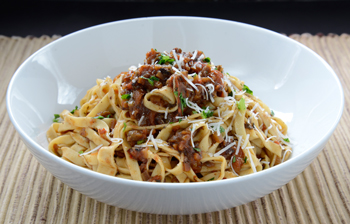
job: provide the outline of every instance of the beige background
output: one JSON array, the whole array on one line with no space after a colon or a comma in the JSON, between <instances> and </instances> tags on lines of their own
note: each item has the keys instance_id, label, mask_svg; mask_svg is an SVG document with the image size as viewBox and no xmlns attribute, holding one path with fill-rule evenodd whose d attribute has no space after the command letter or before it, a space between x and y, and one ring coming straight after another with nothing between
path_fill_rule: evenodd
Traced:
<instances>
[{"instance_id":1,"label":"beige background","mask_svg":"<svg viewBox=\"0 0 350 224\"><path fill-rule=\"evenodd\" d=\"M350 36L345 34L341 35L313 36L306 34L289 36L315 51L329 63L338 75L343 86L345 95L345 107L343 116L334 134L322 152L312 164L301 174L282 188L260 199L242 206L226 210L211 213L180 216L172 215L155 215L128 211L101 203L87 197L68 187L55 178L42 167L31 155L19 138L7 115L5 98L7 86L13 74L19 65L29 56L43 46L60 37L57 36L50 37L44 36L39 38L29 37L24 38L0 36L0 159L0 223L299 223L350 223L350 133L349 129L350 119L350 110L349 106L350 94L349 90L350 82Z\"/></svg>"}]
</instances>

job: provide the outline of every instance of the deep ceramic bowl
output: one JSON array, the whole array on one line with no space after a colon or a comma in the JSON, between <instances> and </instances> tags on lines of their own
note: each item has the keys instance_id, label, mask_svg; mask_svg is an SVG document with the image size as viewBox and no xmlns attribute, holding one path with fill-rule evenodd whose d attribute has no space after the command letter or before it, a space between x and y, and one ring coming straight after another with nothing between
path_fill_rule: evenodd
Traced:
<instances>
[{"instance_id":1,"label":"deep ceramic bowl","mask_svg":"<svg viewBox=\"0 0 350 224\"><path fill-rule=\"evenodd\" d=\"M121 21L101 25L82 30L66 36L44 47L31 56L18 68L9 85L7 93L7 109L12 122L24 143L40 163L56 177L69 186L83 194L102 202L122 208L142 212L164 214L184 214L209 212L234 207L257 199L283 186L304 170L321 151L337 126L342 114L344 102L342 88L338 78L332 69L324 60L311 50L289 38L265 29L241 23L215 19L188 17L156 17ZM72 109L95 83L95 79L109 76L113 77L132 66L142 63L146 52L152 48L169 51L176 46L186 51L202 50L214 63L223 65L226 71L242 80L271 108L275 111L277 117L284 119L288 126L290 139L294 143L292 158L284 163L270 169L249 175L227 180L199 183L148 183L116 178L82 168L59 158L48 151L45 133L52 122L53 114L59 113L64 109Z\"/></svg>"}]
</instances>

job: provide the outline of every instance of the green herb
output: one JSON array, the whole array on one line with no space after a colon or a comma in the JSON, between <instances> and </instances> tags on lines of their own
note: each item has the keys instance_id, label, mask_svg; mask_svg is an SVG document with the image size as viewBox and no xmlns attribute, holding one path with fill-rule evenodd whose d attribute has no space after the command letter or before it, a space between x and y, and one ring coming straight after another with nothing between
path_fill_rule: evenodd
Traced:
<instances>
[{"instance_id":1,"label":"green herb","mask_svg":"<svg viewBox=\"0 0 350 224\"><path fill-rule=\"evenodd\" d=\"M210 117L213 116L214 112L209 110L208 107L206 110L202 111L201 116L205 119Z\"/></svg>"},{"instance_id":2,"label":"green herb","mask_svg":"<svg viewBox=\"0 0 350 224\"><path fill-rule=\"evenodd\" d=\"M148 80L149 83L153 86L154 86L154 81L159 81L159 78L155 77L154 76L150 78L146 78L142 76L140 77L147 80Z\"/></svg>"},{"instance_id":3,"label":"green herb","mask_svg":"<svg viewBox=\"0 0 350 224\"><path fill-rule=\"evenodd\" d=\"M284 141L289 143L290 142L289 138L282 139L284 140Z\"/></svg>"},{"instance_id":4,"label":"green herb","mask_svg":"<svg viewBox=\"0 0 350 224\"><path fill-rule=\"evenodd\" d=\"M176 60L174 59L173 59L168 56L164 54L161 54L160 58L159 56L159 60L158 64L162 64L160 65L167 63L171 64Z\"/></svg>"},{"instance_id":5,"label":"green herb","mask_svg":"<svg viewBox=\"0 0 350 224\"><path fill-rule=\"evenodd\" d=\"M111 114L110 114L105 118L110 118Z\"/></svg>"},{"instance_id":6,"label":"green herb","mask_svg":"<svg viewBox=\"0 0 350 224\"><path fill-rule=\"evenodd\" d=\"M215 179L214 177L212 178L207 180L207 181L211 181Z\"/></svg>"},{"instance_id":7,"label":"green herb","mask_svg":"<svg viewBox=\"0 0 350 224\"><path fill-rule=\"evenodd\" d=\"M271 116L274 116L275 114L273 110L271 110Z\"/></svg>"},{"instance_id":8,"label":"green herb","mask_svg":"<svg viewBox=\"0 0 350 224\"><path fill-rule=\"evenodd\" d=\"M96 119L104 119L104 117L102 116L97 116L92 118Z\"/></svg>"},{"instance_id":9,"label":"green herb","mask_svg":"<svg viewBox=\"0 0 350 224\"><path fill-rule=\"evenodd\" d=\"M243 86L243 90L247 91L245 92L252 95L253 95L253 91L249 89L249 87L245 85Z\"/></svg>"},{"instance_id":10,"label":"green herb","mask_svg":"<svg viewBox=\"0 0 350 224\"><path fill-rule=\"evenodd\" d=\"M245 110L246 109L245 102L244 98L243 97L238 101L240 102L237 102L238 109L241 110Z\"/></svg>"},{"instance_id":11,"label":"green herb","mask_svg":"<svg viewBox=\"0 0 350 224\"><path fill-rule=\"evenodd\" d=\"M236 157L234 156L232 160L232 163L235 163L236 161Z\"/></svg>"},{"instance_id":12,"label":"green herb","mask_svg":"<svg viewBox=\"0 0 350 224\"><path fill-rule=\"evenodd\" d=\"M227 72L226 74L230 76L232 76Z\"/></svg>"},{"instance_id":13,"label":"green herb","mask_svg":"<svg viewBox=\"0 0 350 224\"><path fill-rule=\"evenodd\" d=\"M179 123L183 120L180 118L179 121Z\"/></svg>"},{"instance_id":14,"label":"green herb","mask_svg":"<svg viewBox=\"0 0 350 224\"><path fill-rule=\"evenodd\" d=\"M77 152L80 154L84 153L82 149L81 151Z\"/></svg>"},{"instance_id":15,"label":"green herb","mask_svg":"<svg viewBox=\"0 0 350 224\"><path fill-rule=\"evenodd\" d=\"M178 91L174 91L174 94L177 98L178 96Z\"/></svg>"},{"instance_id":16,"label":"green herb","mask_svg":"<svg viewBox=\"0 0 350 224\"><path fill-rule=\"evenodd\" d=\"M157 49L153 49L156 51L157 51Z\"/></svg>"},{"instance_id":17,"label":"green herb","mask_svg":"<svg viewBox=\"0 0 350 224\"><path fill-rule=\"evenodd\" d=\"M127 125L124 121L124 125L123 132L125 132L125 130L127 126Z\"/></svg>"},{"instance_id":18,"label":"green herb","mask_svg":"<svg viewBox=\"0 0 350 224\"><path fill-rule=\"evenodd\" d=\"M232 91L227 95L233 97L233 92Z\"/></svg>"},{"instance_id":19,"label":"green herb","mask_svg":"<svg viewBox=\"0 0 350 224\"><path fill-rule=\"evenodd\" d=\"M200 152L202 150L198 148L192 148L198 152Z\"/></svg>"},{"instance_id":20,"label":"green herb","mask_svg":"<svg viewBox=\"0 0 350 224\"><path fill-rule=\"evenodd\" d=\"M215 69L216 70L218 70L216 66Z\"/></svg>"},{"instance_id":21,"label":"green herb","mask_svg":"<svg viewBox=\"0 0 350 224\"><path fill-rule=\"evenodd\" d=\"M199 112L195 111L192 111L192 114L197 114Z\"/></svg>"},{"instance_id":22,"label":"green herb","mask_svg":"<svg viewBox=\"0 0 350 224\"><path fill-rule=\"evenodd\" d=\"M209 57L207 57L202 60L205 62L210 63L210 61L211 61Z\"/></svg>"},{"instance_id":23,"label":"green herb","mask_svg":"<svg viewBox=\"0 0 350 224\"><path fill-rule=\"evenodd\" d=\"M169 122L169 124L173 124L175 122Z\"/></svg>"},{"instance_id":24,"label":"green herb","mask_svg":"<svg viewBox=\"0 0 350 224\"><path fill-rule=\"evenodd\" d=\"M180 93L180 96L179 96L181 104L181 110L183 114L183 109L187 106L185 98L182 96L182 93Z\"/></svg>"},{"instance_id":25,"label":"green herb","mask_svg":"<svg viewBox=\"0 0 350 224\"><path fill-rule=\"evenodd\" d=\"M74 114L75 111L78 110L78 106L75 106L75 109L74 109L69 113Z\"/></svg>"},{"instance_id":26,"label":"green herb","mask_svg":"<svg viewBox=\"0 0 350 224\"><path fill-rule=\"evenodd\" d=\"M244 163L247 163L247 157L244 158Z\"/></svg>"},{"instance_id":27,"label":"green herb","mask_svg":"<svg viewBox=\"0 0 350 224\"><path fill-rule=\"evenodd\" d=\"M193 76L194 79L197 75L196 72Z\"/></svg>"},{"instance_id":28,"label":"green herb","mask_svg":"<svg viewBox=\"0 0 350 224\"><path fill-rule=\"evenodd\" d=\"M145 142L145 140L139 140L138 142L137 140L137 145L141 144Z\"/></svg>"},{"instance_id":29,"label":"green herb","mask_svg":"<svg viewBox=\"0 0 350 224\"><path fill-rule=\"evenodd\" d=\"M225 130L221 125L220 127L220 133L224 133L225 131Z\"/></svg>"},{"instance_id":30,"label":"green herb","mask_svg":"<svg viewBox=\"0 0 350 224\"><path fill-rule=\"evenodd\" d=\"M124 94L120 97L124 100L129 100L131 97L131 95L129 94Z\"/></svg>"},{"instance_id":31,"label":"green herb","mask_svg":"<svg viewBox=\"0 0 350 224\"><path fill-rule=\"evenodd\" d=\"M54 117L53 122L58 122L58 118L61 116L58 114L54 114Z\"/></svg>"}]
</instances>

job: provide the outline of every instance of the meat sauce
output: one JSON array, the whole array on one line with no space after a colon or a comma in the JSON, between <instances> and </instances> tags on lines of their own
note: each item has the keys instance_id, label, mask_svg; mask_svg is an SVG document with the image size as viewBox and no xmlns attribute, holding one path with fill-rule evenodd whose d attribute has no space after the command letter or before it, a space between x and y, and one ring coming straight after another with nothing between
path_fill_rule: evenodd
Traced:
<instances>
[{"instance_id":1,"label":"meat sauce","mask_svg":"<svg viewBox=\"0 0 350 224\"><path fill-rule=\"evenodd\" d=\"M168 139L168 141L173 148L181 153L184 153L184 157L183 170L187 172L188 170L189 172L191 167L195 173L199 173L200 172L202 167L202 163L200 161L202 158L201 152L196 152L192 146L191 141L191 132L188 128L181 130L178 125L176 129L175 125L175 128L173 128L173 136Z\"/></svg>"},{"instance_id":2,"label":"meat sauce","mask_svg":"<svg viewBox=\"0 0 350 224\"><path fill-rule=\"evenodd\" d=\"M223 97L227 96L225 86L222 80L223 76L223 70L221 66L212 67L209 58L205 58L202 51L197 51L194 58L194 53L188 52L182 52L180 48L176 48L168 54L158 52L153 49L146 54L146 58L143 65L136 69L121 73L123 75L122 82L122 95L128 94L131 96L127 99L123 99L121 105L123 110L128 110L131 118L140 121L141 118L140 126L145 126L162 124L179 121L175 116L185 116L193 114L193 110L184 103L185 98L203 107L210 101L210 97L205 93L209 90L204 90L210 83L214 88L211 94L212 98L218 97ZM157 113L145 107L143 103L143 99L147 93L155 89L159 89L165 86L167 86L173 89L176 97L176 102L178 106L178 110L168 114L166 118L164 113ZM150 100L155 104L165 107L173 107L176 105L171 105L160 97L156 96L152 96ZM189 84L184 77L188 78L188 74L193 74L192 83L197 87L198 91L190 84ZM179 68L177 61L181 61L181 68ZM181 70L181 74L175 72Z\"/></svg>"},{"instance_id":3,"label":"meat sauce","mask_svg":"<svg viewBox=\"0 0 350 224\"><path fill-rule=\"evenodd\" d=\"M237 149L238 148L234 145L221 154L226 160L231 160L231 157L234 156L234 158L232 161L232 166L234 170L237 174L241 174L240 173L241 168L245 162L245 157L244 153L242 149L240 149L237 155L235 154ZM225 147L231 143L232 142L227 142L223 141L220 145L222 146L220 147Z\"/></svg>"}]
</instances>

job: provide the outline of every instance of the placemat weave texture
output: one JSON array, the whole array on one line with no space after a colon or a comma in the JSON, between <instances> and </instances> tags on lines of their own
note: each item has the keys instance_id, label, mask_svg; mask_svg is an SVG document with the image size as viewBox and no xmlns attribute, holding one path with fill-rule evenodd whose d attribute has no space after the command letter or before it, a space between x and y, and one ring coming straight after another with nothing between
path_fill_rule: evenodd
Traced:
<instances>
[{"instance_id":1,"label":"placemat weave texture","mask_svg":"<svg viewBox=\"0 0 350 224\"><path fill-rule=\"evenodd\" d=\"M313 163L302 173L286 185L270 194L253 202L237 207L221 211L203 214L185 215L158 215L134 212L107 205L89 198L70 188L54 177L43 168L30 153L20 139L11 123L6 111L6 105L5 98L7 86L14 72L24 60L41 47L59 38L59 36L44 36L37 38L29 36L25 38L0 36L0 115L0 168L0 223L155 223L159 224L192 223L301 223L350 223L350 133L349 129L350 117L350 36L346 34L338 35L330 34L326 36L305 34L299 35L294 34L289 37L300 42L315 51L329 63L339 77L344 89L345 99L345 107L343 116L336 130L324 149Z\"/></svg>"}]
</instances>

